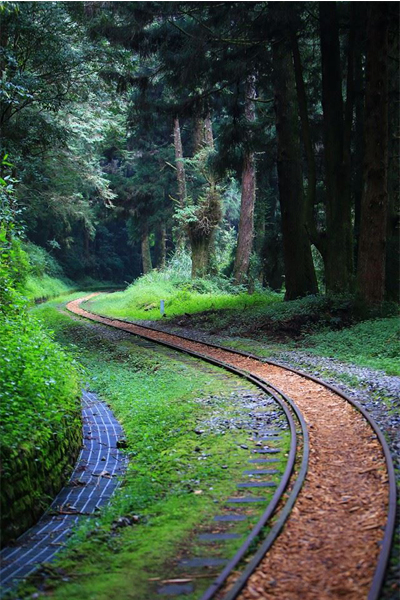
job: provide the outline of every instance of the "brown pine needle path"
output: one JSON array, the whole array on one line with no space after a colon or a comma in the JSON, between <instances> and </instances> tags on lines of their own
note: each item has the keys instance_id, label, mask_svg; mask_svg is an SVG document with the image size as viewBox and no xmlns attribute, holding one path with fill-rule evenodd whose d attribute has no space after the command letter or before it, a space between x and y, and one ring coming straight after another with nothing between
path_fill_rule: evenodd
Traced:
<instances>
[{"instance_id":1,"label":"brown pine needle path","mask_svg":"<svg viewBox=\"0 0 400 600\"><path fill-rule=\"evenodd\" d=\"M377 597L390 545L394 518L395 492L389 481L392 477L390 459L384 452L381 440L363 414L346 399L324 385L303 375L273 364L269 364L245 355L131 323L90 313L79 306L82 301L90 298L94 294L68 303L67 308L73 313L150 339L219 360L256 376L275 386L295 402L307 423L310 439L310 460L305 482L283 531L247 582L241 593L233 596L244 600L257 599L302 600L359 600ZM229 587L236 581L233 573L227 586L217 594L219 598L229 597Z\"/></svg>"}]
</instances>

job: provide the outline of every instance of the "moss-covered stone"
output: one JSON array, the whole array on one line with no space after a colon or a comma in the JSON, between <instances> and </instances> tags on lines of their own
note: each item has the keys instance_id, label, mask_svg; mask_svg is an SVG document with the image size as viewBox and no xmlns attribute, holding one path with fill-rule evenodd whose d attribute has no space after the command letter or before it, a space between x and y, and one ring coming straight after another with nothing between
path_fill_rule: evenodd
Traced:
<instances>
[{"instance_id":1,"label":"moss-covered stone","mask_svg":"<svg viewBox=\"0 0 400 600\"><path fill-rule=\"evenodd\" d=\"M2 472L0 495L1 513L2 547L15 539L36 522L66 481L72 470L82 444L82 425L78 409L74 417L65 422L62 433L50 439L46 448L37 449L33 441L29 448L26 444L14 455L7 446L1 449L2 460L7 463L7 471Z\"/></svg>"}]
</instances>

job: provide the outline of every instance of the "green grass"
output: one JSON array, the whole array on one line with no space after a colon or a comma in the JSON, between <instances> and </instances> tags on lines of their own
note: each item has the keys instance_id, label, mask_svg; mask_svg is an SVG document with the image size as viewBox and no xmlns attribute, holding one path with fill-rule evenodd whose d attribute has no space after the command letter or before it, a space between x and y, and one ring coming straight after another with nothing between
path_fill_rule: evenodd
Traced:
<instances>
[{"instance_id":1,"label":"green grass","mask_svg":"<svg viewBox=\"0 0 400 600\"><path fill-rule=\"evenodd\" d=\"M95 312L104 313L121 318L157 320L161 318L160 311L160 300L165 300L165 312L167 317L172 317L184 314L191 314L204 311L229 309L246 310L252 307L269 304L280 300L281 296L272 292L261 292L250 295L242 291L234 293L234 289L227 280L188 280L171 275L169 271L162 273L154 271L148 275L140 278L124 291L102 296L90 302L90 306Z\"/></svg>"},{"instance_id":2,"label":"green grass","mask_svg":"<svg viewBox=\"0 0 400 600\"><path fill-rule=\"evenodd\" d=\"M24 285L24 294L28 299L33 301L41 299L53 298L69 292L77 286L71 280L57 278L46 274L40 276L36 275L28 275L28 276Z\"/></svg>"},{"instance_id":3,"label":"green grass","mask_svg":"<svg viewBox=\"0 0 400 600\"><path fill-rule=\"evenodd\" d=\"M391 375L400 375L400 322L398 317L389 318L366 321L340 331L329 331L307 336L303 343L303 349L308 350L315 354L335 358L362 366L380 369Z\"/></svg>"},{"instance_id":4,"label":"green grass","mask_svg":"<svg viewBox=\"0 0 400 600\"><path fill-rule=\"evenodd\" d=\"M248 441L246 432L227 430L223 436L213 431L207 424L212 417L228 419L239 415L233 394L242 381L231 375L222 381L214 377L220 370L209 365L200 371L194 358L185 363L170 357L169 351L155 352L135 345L128 339L117 340L106 335L100 336L89 322L74 320L56 310L57 300L35 307L34 313L54 331L59 342L68 347L83 366L87 385L107 401L124 427L131 461L124 485L113 498L112 503L97 517L82 526L57 564L51 594L53 598L67 600L126 598L145 600L154 597L155 584L148 581L153 577L168 577L173 575L173 560L187 551L193 556L205 551L195 538L200 529L210 527L212 516L222 509L216 502L236 492L236 481L240 481L249 452L239 446ZM112 525L119 516L139 515L139 523L113 531ZM214 555L232 555L239 543L235 540L228 545L213 545L210 550ZM245 533L256 518L257 512L247 523L233 524L232 532ZM197 587L196 596L210 582L205 580ZM276 467L282 472L286 459L282 451L282 461ZM205 432L200 436L195 433L194 428L202 428ZM283 449L287 451L288 441L284 435Z\"/></svg>"}]
</instances>

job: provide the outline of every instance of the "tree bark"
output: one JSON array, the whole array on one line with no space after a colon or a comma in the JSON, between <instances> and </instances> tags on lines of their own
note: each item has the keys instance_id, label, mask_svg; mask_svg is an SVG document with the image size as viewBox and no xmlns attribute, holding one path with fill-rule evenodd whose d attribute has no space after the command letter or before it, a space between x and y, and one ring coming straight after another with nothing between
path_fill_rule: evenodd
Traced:
<instances>
[{"instance_id":1,"label":"tree bark","mask_svg":"<svg viewBox=\"0 0 400 600\"><path fill-rule=\"evenodd\" d=\"M214 238L215 230L222 216L221 203L220 195L216 189L215 183L209 173L206 195L200 199L195 212L196 220L187 224L187 231L190 243L192 263L192 278L203 277L209 274L210 270L210 261L214 246ZM205 119L196 118L195 125L197 129L194 133L194 151L197 146L197 152L206 147L212 149L214 144L211 118L208 113Z\"/></svg>"},{"instance_id":2,"label":"tree bark","mask_svg":"<svg viewBox=\"0 0 400 600\"><path fill-rule=\"evenodd\" d=\"M370 2L368 9L366 81L365 104L365 131L364 188L362 200L358 264L358 293L369 304L379 304L384 299L387 198L388 140L388 4L384 2Z\"/></svg>"},{"instance_id":3,"label":"tree bark","mask_svg":"<svg viewBox=\"0 0 400 600\"><path fill-rule=\"evenodd\" d=\"M181 209L186 205L187 190L186 189L186 179L185 168L183 160L183 152L179 119L176 115L174 122L174 140L175 156L177 173L178 191L178 197Z\"/></svg>"},{"instance_id":4,"label":"tree bark","mask_svg":"<svg viewBox=\"0 0 400 600\"><path fill-rule=\"evenodd\" d=\"M364 137L364 97L365 91L364 80L363 57L363 43L362 36L365 35L365 25L364 21L358 23L354 65L354 96L355 118L354 160L353 161L353 182L354 204L354 252L355 266L357 270L358 252L358 246L360 229L361 207L361 203L363 184ZM362 7L365 9L364 2Z\"/></svg>"},{"instance_id":5,"label":"tree bark","mask_svg":"<svg viewBox=\"0 0 400 600\"><path fill-rule=\"evenodd\" d=\"M174 120L174 144L178 191L178 196L179 208L183 209L186 205L187 196L186 179L185 166L183 160L183 152L180 127L179 119L177 115ZM186 238L184 230L180 226L177 230L176 248L183 249L186 244Z\"/></svg>"},{"instance_id":6,"label":"tree bark","mask_svg":"<svg viewBox=\"0 0 400 600\"><path fill-rule=\"evenodd\" d=\"M398 3L391 3L390 8L393 13L390 17L388 78L389 84L388 94L389 98L389 108L388 112L389 122L388 171L388 209L387 232L386 267L386 277L385 290L387 299L399 302L400 298L400 142L399 79L399 15L400 9Z\"/></svg>"},{"instance_id":7,"label":"tree bark","mask_svg":"<svg viewBox=\"0 0 400 600\"><path fill-rule=\"evenodd\" d=\"M193 143L193 155L196 155L201 149L203 145L204 141L204 120L202 117L196 116L194 120Z\"/></svg>"},{"instance_id":8,"label":"tree bark","mask_svg":"<svg viewBox=\"0 0 400 600\"><path fill-rule=\"evenodd\" d=\"M320 2L320 31L322 70L322 99L324 122L325 173L326 191L326 225L327 233L326 240L325 265L326 285L328 291L343 292L352 288L353 268L353 250L351 210L349 149L345 145L348 141L347 130L344 125L343 111L342 82L340 58L339 33L336 6L336 2ZM352 113L349 104L346 108L346 114Z\"/></svg>"},{"instance_id":9,"label":"tree bark","mask_svg":"<svg viewBox=\"0 0 400 600\"><path fill-rule=\"evenodd\" d=\"M298 110L296 99L295 79L291 48L289 39L281 38L274 43L272 53L275 84L275 102L278 156L277 157L278 181L281 210L286 289L285 300L291 300L310 294L314 294L318 292L317 282L312 259L310 244L306 228L306 206L303 189L301 161L300 142L298 127Z\"/></svg>"},{"instance_id":10,"label":"tree bark","mask_svg":"<svg viewBox=\"0 0 400 600\"><path fill-rule=\"evenodd\" d=\"M209 273L209 268L212 243L212 233L211 235L205 236L191 240L192 269L192 278L203 277Z\"/></svg>"},{"instance_id":11,"label":"tree bark","mask_svg":"<svg viewBox=\"0 0 400 600\"><path fill-rule=\"evenodd\" d=\"M244 153L242 175L241 203L238 236L234 267L234 280L235 284L241 284L245 282L247 278L251 253L253 244L254 220L254 209L256 193L256 173L255 154L252 150L246 149ZM250 123L255 122L255 113L254 98L256 97L255 82L255 75L250 75L246 81L245 90L245 114L246 120Z\"/></svg>"},{"instance_id":12,"label":"tree bark","mask_svg":"<svg viewBox=\"0 0 400 600\"><path fill-rule=\"evenodd\" d=\"M147 225L142 228L141 239L141 248L142 260L143 274L149 273L152 269L152 263L150 251L149 236L148 229Z\"/></svg>"},{"instance_id":13,"label":"tree bark","mask_svg":"<svg viewBox=\"0 0 400 600\"><path fill-rule=\"evenodd\" d=\"M296 85L300 119L301 123L302 137L306 156L308 180L306 198L306 220L308 233L311 241L318 249L322 255L325 253L325 245L321 236L317 230L314 214L314 209L316 202L316 186L317 182L315 157L308 114L307 99L299 48L296 34L292 34L292 46Z\"/></svg>"}]
</instances>

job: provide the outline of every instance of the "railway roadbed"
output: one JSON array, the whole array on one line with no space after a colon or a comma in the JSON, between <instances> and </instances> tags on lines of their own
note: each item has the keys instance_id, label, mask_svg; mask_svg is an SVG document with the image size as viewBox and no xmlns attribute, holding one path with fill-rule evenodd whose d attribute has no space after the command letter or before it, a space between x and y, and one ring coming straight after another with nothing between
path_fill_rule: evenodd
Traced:
<instances>
[{"instance_id":1,"label":"railway roadbed","mask_svg":"<svg viewBox=\"0 0 400 600\"><path fill-rule=\"evenodd\" d=\"M257 357L133 324L89 313L80 307L82 299L68 304L67 308L78 315L161 343L237 370L269 385L295 404L305 421L309 438L309 454L307 476L283 531L269 550L244 581L235 569L218 589L218 597L301 599L306 600L378 598L387 563L394 526L395 506L395 487L393 466L387 445L380 431L365 411L344 394L314 378L268 361L259 361Z\"/></svg>"}]
</instances>

